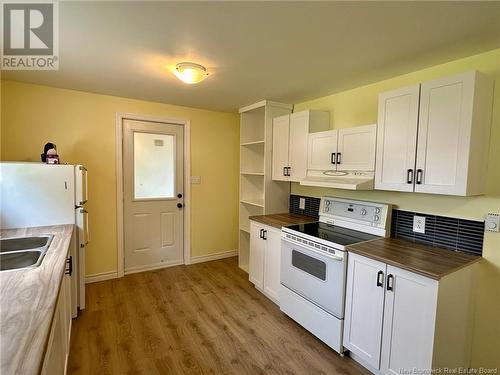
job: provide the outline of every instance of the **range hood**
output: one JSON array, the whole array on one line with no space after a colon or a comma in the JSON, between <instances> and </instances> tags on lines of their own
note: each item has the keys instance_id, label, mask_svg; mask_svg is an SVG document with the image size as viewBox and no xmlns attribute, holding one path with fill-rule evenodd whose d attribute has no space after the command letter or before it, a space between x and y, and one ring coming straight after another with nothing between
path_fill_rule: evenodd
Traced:
<instances>
[{"instance_id":1,"label":"range hood","mask_svg":"<svg viewBox=\"0 0 500 375\"><path fill-rule=\"evenodd\" d=\"M342 189L353 190L373 190L374 186L374 172L368 171L326 171L324 172L308 173L307 177L300 182L301 185Z\"/></svg>"}]
</instances>

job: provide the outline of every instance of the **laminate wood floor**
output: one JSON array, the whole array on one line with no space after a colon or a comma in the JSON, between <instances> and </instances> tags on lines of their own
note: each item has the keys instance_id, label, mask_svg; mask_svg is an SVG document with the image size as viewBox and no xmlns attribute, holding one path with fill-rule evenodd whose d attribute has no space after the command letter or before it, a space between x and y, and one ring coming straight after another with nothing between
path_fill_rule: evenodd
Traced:
<instances>
[{"instance_id":1,"label":"laminate wood floor","mask_svg":"<svg viewBox=\"0 0 500 375\"><path fill-rule=\"evenodd\" d=\"M248 280L248 275L238 268L236 257L188 266L180 266L130 275L120 279L101 282L87 285L87 308L73 323L68 373L75 374L306 374L368 374L366 370L347 357L341 357L281 312L277 306L258 292Z\"/></svg>"}]
</instances>

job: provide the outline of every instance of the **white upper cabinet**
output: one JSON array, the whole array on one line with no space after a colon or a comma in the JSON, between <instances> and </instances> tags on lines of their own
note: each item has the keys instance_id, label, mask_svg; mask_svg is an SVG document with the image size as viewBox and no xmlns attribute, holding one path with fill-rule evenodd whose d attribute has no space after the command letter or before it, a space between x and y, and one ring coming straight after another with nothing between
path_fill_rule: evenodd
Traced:
<instances>
[{"instance_id":1,"label":"white upper cabinet","mask_svg":"<svg viewBox=\"0 0 500 375\"><path fill-rule=\"evenodd\" d=\"M383 93L379 95L377 140L375 188L383 190L413 191L413 177L416 153L415 151L417 136L419 99L420 85L415 85L405 88Z\"/></svg>"},{"instance_id":2,"label":"white upper cabinet","mask_svg":"<svg viewBox=\"0 0 500 375\"><path fill-rule=\"evenodd\" d=\"M328 129L329 125L329 116L328 112L308 110L274 118L273 123L273 159L272 174L273 180L298 182L305 178L307 167L308 133L312 130L321 130Z\"/></svg>"},{"instance_id":3,"label":"white upper cabinet","mask_svg":"<svg viewBox=\"0 0 500 375\"><path fill-rule=\"evenodd\" d=\"M273 119L273 151L272 155L273 159L272 168L272 179L280 181L289 181L287 168L289 167L289 144L290 122L290 115L284 115Z\"/></svg>"},{"instance_id":4,"label":"white upper cabinet","mask_svg":"<svg viewBox=\"0 0 500 375\"><path fill-rule=\"evenodd\" d=\"M307 169L310 171L325 171L329 170L350 171L373 171L375 162L376 130L376 124L367 125L313 133L309 134L308 141L308 160Z\"/></svg>"},{"instance_id":5,"label":"white upper cabinet","mask_svg":"<svg viewBox=\"0 0 500 375\"><path fill-rule=\"evenodd\" d=\"M309 134L308 139L308 145L307 168L309 170L332 170L336 169L336 158L337 150L338 130L330 130L328 131L318 132Z\"/></svg>"},{"instance_id":6,"label":"white upper cabinet","mask_svg":"<svg viewBox=\"0 0 500 375\"><path fill-rule=\"evenodd\" d=\"M376 129L376 124L371 125L359 126L349 128L338 129L337 169L337 170L350 171L373 171L375 166Z\"/></svg>"},{"instance_id":7,"label":"white upper cabinet","mask_svg":"<svg viewBox=\"0 0 500 375\"><path fill-rule=\"evenodd\" d=\"M475 195L485 193L483 191L487 169L493 88L492 82L483 75L477 72L470 72L428 82L421 85L421 91L416 166L416 192L461 195Z\"/></svg>"},{"instance_id":8,"label":"white upper cabinet","mask_svg":"<svg viewBox=\"0 0 500 375\"><path fill-rule=\"evenodd\" d=\"M379 127L377 145L376 189L406 191L466 196L483 194L487 169L493 93L493 82L483 74L472 71L381 94L379 98Z\"/></svg>"}]
</instances>

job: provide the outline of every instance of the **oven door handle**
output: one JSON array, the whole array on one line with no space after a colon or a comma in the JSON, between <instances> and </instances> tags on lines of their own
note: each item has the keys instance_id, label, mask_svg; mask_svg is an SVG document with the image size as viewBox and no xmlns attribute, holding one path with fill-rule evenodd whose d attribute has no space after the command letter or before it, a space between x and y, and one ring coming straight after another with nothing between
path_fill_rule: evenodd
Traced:
<instances>
[{"instance_id":1,"label":"oven door handle","mask_svg":"<svg viewBox=\"0 0 500 375\"><path fill-rule=\"evenodd\" d=\"M294 245L298 247L299 248L303 248L314 253L327 258L332 259L330 260L343 261L344 257L337 256L332 254L314 249L307 246L307 247L300 244L298 244L294 241L288 239L282 236L282 240L286 242Z\"/></svg>"}]
</instances>

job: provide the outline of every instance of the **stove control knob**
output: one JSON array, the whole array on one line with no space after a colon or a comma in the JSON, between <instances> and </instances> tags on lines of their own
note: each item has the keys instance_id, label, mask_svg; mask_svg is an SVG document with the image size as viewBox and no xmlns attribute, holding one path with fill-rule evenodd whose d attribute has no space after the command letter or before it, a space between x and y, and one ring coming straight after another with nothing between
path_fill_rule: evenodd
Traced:
<instances>
[{"instance_id":1,"label":"stove control knob","mask_svg":"<svg viewBox=\"0 0 500 375\"><path fill-rule=\"evenodd\" d=\"M363 216L367 214L367 213L366 209L362 208L364 209L361 209L361 215L363 215Z\"/></svg>"},{"instance_id":2,"label":"stove control knob","mask_svg":"<svg viewBox=\"0 0 500 375\"><path fill-rule=\"evenodd\" d=\"M375 223L377 220L378 222L380 218L379 215L374 215L373 220L374 218Z\"/></svg>"},{"instance_id":3,"label":"stove control knob","mask_svg":"<svg viewBox=\"0 0 500 375\"><path fill-rule=\"evenodd\" d=\"M324 212L329 212L330 209L327 205L324 209Z\"/></svg>"},{"instance_id":4,"label":"stove control knob","mask_svg":"<svg viewBox=\"0 0 500 375\"><path fill-rule=\"evenodd\" d=\"M375 208L375 213L378 214L380 213L380 208L376 207L378 208Z\"/></svg>"}]
</instances>

